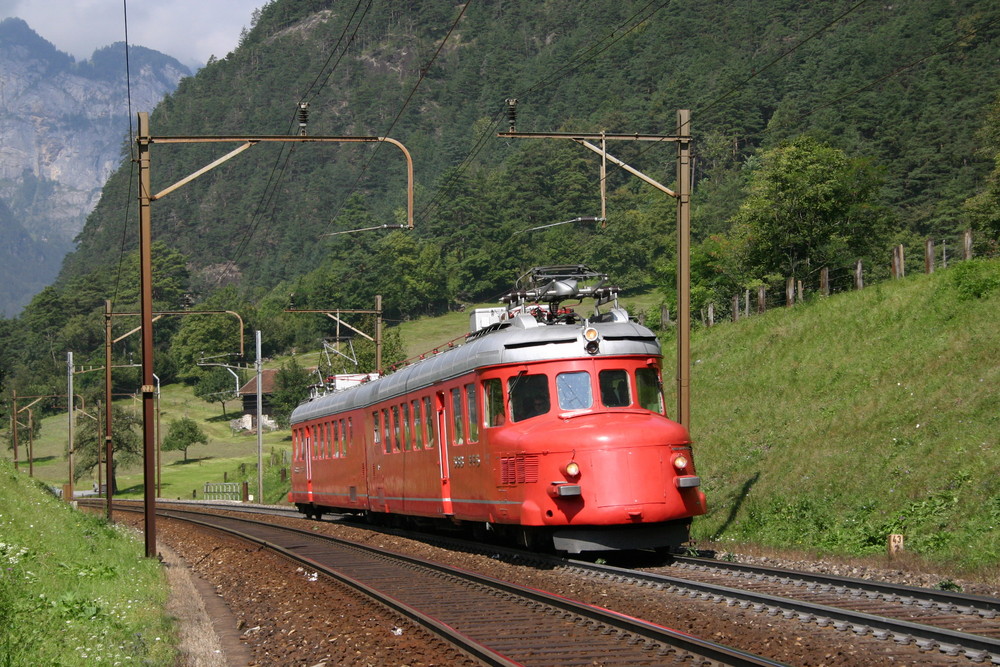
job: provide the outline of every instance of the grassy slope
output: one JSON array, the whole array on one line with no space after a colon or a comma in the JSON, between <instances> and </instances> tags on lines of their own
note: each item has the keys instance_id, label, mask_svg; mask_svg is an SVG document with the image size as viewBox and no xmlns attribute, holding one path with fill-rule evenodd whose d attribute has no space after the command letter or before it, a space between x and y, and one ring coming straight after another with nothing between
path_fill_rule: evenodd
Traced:
<instances>
[{"instance_id":1,"label":"grassy slope","mask_svg":"<svg viewBox=\"0 0 1000 667\"><path fill-rule=\"evenodd\" d=\"M995 389L1000 381L1000 288L981 298L961 298L960 290L983 280L960 268L883 284L695 332L693 337L692 416L697 461L711 510L694 524L695 537L810 548L837 553L866 554L884 551L887 534L904 533L908 548L931 558L973 567L1000 565L1000 463L1000 399ZM254 435L231 435L217 405L200 401L179 385L163 389L162 423L186 415L200 421L209 433L210 445L189 450L194 461L182 465L180 452L164 453L163 496L188 497L206 481L221 481L224 470L232 481L241 461L252 470L257 456ZM403 323L403 338L408 356L428 351L466 332L469 312ZM47 419L37 455L53 457L35 468L41 478L64 481L65 416ZM658 297L651 294L624 300L632 313L655 306ZM287 432L266 435L265 452L288 447ZM1000 280L1000 263L973 263L967 266ZM133 470L120 483L138 493L142 471ZM675 351L665 344L668 394Z\"/></svg>"},{"instance_id":2,"label":"grassy slope","mask_svg":"<svg viewBox=\"0 0 1000 667\"><path fill-rule=\"evenodd\" d=\"M904 533L908 550L973 568L1000 563L1000 451L998 447L1000 363L1000 288L981 298L961 298L959 289L982 280L977 271L1000 282L1000 265L995 262L880 285L696 333L692 342L692 428L697 447L696 456L711 509L695 526L696 536L860 554L884 551L888 533Z\"/></svg>"},{"instance_id":3,"label":"grassy slope","mask_svg":"<svg viewBox=\"0 0 1000 667\"><path fill-rule=\"evenodd\" d=\"M251 482L251 494L256 486L257 441L255 433L232 434L228 422L241 410L239 401L226 402L227 416L223 416L220 405L203 401L193 396L192 389L179 384L162 387L160 406L161 430L166 433L171 420L189 416L200 424L210 441L207 445L196 445L188 449L188 461L184 462L183 451L161 452L161 496L168 498L192 498L192 491L197 490L200 498L204 482L222 482L226 473L229 481L236 481L240 465L244 464L247 477ZM35 476L45 483L61 487L68 479L68 466L64 457L68 424L67 415L57 415L44 419L40 438L35 443ZM120 471L118 482L122 497L142 495L143 473L140 464ZM264 433L263 446L265 458L272 451L290 450L290 440L287 432ZM96 479L86 478L77 483L77 489L89 489ZM21 470L27 472L27 449L21 448ZM138 410L142 408L138 401L128 400Z\"/></svg>"},{"instance_id":4,"label":"grassy slope","mask_svg":"<svg viewBox=\"0 0 1000 667\"><path fill-rule=\"evenodd\" d=\"M175 665L173 628L163 611L168 589L158 561L144 558L142 540L128 530L109 526L101 518L76 512L47 493L24 474L15 474L9 460L0 462L0 665L117 665L122 664Z\"/></svg>"}]
</instances>

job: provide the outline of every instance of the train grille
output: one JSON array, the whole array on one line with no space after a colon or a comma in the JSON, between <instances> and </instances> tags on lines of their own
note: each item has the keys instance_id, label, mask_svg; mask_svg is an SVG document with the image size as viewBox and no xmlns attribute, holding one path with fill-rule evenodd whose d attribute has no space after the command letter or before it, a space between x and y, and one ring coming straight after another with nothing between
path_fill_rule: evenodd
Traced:
<instances>
[{"instance_id":1,"label":"train grille","mask_svg":"<svg viewBox=\"0 0 1000 667\"><path fill-rule=\"evenodd\" d=\"M532 454L519 454L513 456L501 457L501 484L506 485L529 483L533 483L538 481L538 455Z\"/></svg>"}]
</instances>

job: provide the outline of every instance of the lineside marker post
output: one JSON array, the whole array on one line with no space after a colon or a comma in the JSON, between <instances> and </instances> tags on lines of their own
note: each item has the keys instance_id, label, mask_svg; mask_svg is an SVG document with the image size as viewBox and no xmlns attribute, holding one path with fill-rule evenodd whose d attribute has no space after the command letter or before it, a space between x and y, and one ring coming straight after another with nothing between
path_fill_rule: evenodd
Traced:
<instances>
[{"instance_id":1,"label":"lineside marker post","mask_svg":"<svg viewBox=\"0 0 1000 667\"><path fill-rule=\"evenodd\" d=\"M887 546L887 550L890 557L894 556L904 551L904 536L901 534L890 534L888 537Z\"/></svg>"}]
</instances>

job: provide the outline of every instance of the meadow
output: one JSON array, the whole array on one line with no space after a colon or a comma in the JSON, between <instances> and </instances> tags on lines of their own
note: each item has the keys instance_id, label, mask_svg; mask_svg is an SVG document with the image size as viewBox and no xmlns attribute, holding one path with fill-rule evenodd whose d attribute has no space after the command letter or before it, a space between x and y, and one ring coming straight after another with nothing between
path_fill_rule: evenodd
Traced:
<instances>
[{"instance_id":1,"label":"meadow","mask_svg":"<svg viewBox=\"0 0 1000 667\"><path fill-rule=\"evenodd\" d=\"M1000 383L1000 262L976 259L930 275L917 275L827 297L810 297L804 303L708 328L696 323L692 336L692 433L696 461L709 502L709 512L695 521L692 536L700 543L733 548L745 544L846 556L884 555L889 534L902 534L908 553L959 572L996 572L1000 567L1000 396L995 389ZM218 404L202 402L181 385L163 387L160 423L186 415L198 421L209 435L209 445L191 447L186 464L179 451L162 454L162 497L170 498L200 497L204 482L249 480L256 487L256 439L253 433L233 434ZM460 336L467 330L471 310L401 323L407 356L417 356ZM56 486L65 480L66 416L47 417L36 450L36 477ZM287 430L265 435L266 498L281 502L285 493L279 473L291 445ZM674 348L671 332L662 333L668 411L674 410ZM644 311L651 322L658 317L659 296L653 293L622 299L633 314ZM125 470L118 481L126 495L141 496L141 469ZM300 363L311 365L311 354L300 354ZM238 404L227 404L230 418Z\"/></svg>"}]
</instances>

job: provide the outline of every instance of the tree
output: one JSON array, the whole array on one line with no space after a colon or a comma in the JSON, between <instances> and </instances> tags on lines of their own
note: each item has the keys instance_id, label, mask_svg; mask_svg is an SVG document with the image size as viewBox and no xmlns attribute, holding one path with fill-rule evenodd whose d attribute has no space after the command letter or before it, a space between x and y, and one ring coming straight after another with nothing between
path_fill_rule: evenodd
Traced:
<instances>
[{"instance_id":1,"label":"tree","mask_svg":"<svg viewBox=\"0 0 1000 667\"><path fill-rule=\"evenodd\" d=\"M230 372L223 368L217 367L202 375L194 388L195 396L210 403L219 402L223 410L223 417L226 417L225 401L237 399L238 388L236 386L236 380Z\"/></svg>"},{"instance_id":2,"label":"tree","mask_svg":"<svg viewBox=\"0 0 1000 667\"><path fill-rule=\"evenodd\" d=\"M275 377L274 389L271 397L272 415L281 427L288 427L291 413L295 407L309 396L309 388L313 381L312 375L296 361L293 357L287 364L282 364Z\"/></svg>"},{"instance_id":3,"label":"tree","mask_svg":"<svg viewBox=\"0 0 1000 667\"><path fill-rule=\"evenodd\" d=\"M113 464L108 476L113 494L119 491L115 472L119 466L127 467L135 464L142 460L143 452L143 441L138 432L142 426L142 417L134 411L114 405L112 411L112 438ZM103 452L104 440L101 436L104 432L104 411L99 409L97 419L79 419L74 439L75 443L74 481L79 480L84 474L89 473L97 466L99 452Z\"/></svg>"},{"instance_id":4,"label":"tree","mask_svg":"<svg viewBox=\"0 0 1000 667\"><path fill-rule=\"evenodd\" d=\"M732 251L741 257L746 280L768 274L777 274L786 277L802 277L809 267L846 265L861 257L866 257L884 244L891 218L879 199L882 180L876 169L864 160L848 158L843 152L807 136L802 136L763 153L754 164L749 180L749 195L734 218Z\"/></svg>"},{"instance_id":5,"label":"tree","mask_svg":"<svg viewBox=\"0 0 1000 667\"><path fill-rule=\"evenodd\" d=\"M966 200L964 207L974 228L995 241L1000 240L1000 96L999 94L987 117L986 122L977 135L982 143L981 152L994 160L994 168L987 178L985 186L978 194Z\"/></svg>"},{"instance_id":6,"label":"tree","mask_svg":"<svg viewBox=\"0 0 1000 667\"><path fill-rule=\"evenodd\" d=\"M188 448L195 444L207 444L208 440L206 435L199 425L192 419L186 417L170 421L167 434L162 443L161 448L165 451L176 451L180 450L184 452L184 462L188 461L187 452Z\"/></svg>"}]
</instances>

